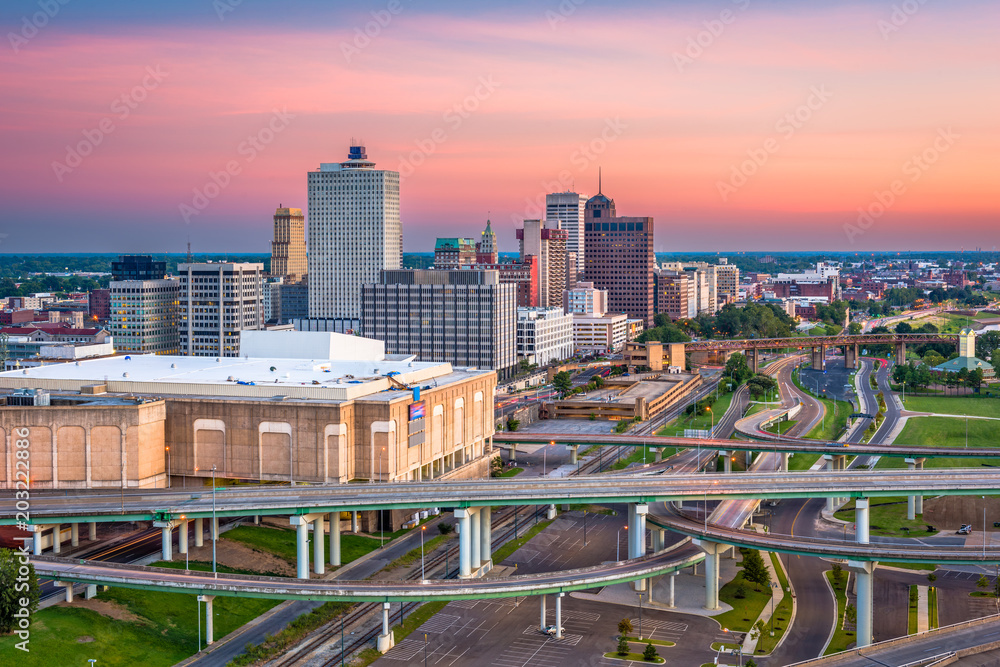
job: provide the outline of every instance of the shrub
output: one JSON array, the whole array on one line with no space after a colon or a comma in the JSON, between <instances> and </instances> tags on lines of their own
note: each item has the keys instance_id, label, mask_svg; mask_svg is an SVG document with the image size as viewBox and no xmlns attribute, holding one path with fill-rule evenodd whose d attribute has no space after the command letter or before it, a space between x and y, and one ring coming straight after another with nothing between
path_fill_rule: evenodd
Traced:
<instances>
[{"instance_id":1,"label":"shrub","mask_svg":"<svg viewBox=\"0 0 1000 667\"><path fill-rule=\"evenodd\" d=\"M655 648L650 641L648 642L643 652L643 661L654 662L659 657L657 652Z\"/></svg>"},{"instance_id":2,"label":"shrub","mask_svg":"<svg viewBox=\"0 0 1000 667\"><path fill-rule=\"evenodd\" d=\"M619 637L618 643L617 650L618 655L623 656L627 655L629 652L629 646L626 637L623 635Z\"/></svg>"}]
</instances>

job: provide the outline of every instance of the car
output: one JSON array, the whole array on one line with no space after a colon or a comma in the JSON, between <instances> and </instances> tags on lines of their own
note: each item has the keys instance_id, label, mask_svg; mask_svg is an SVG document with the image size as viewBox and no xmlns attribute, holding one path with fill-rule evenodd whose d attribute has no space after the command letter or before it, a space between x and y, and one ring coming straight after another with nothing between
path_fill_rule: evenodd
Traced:
<instances>
[{"instance_id":1,"label":"car","mask_svg":"<svg viewBox=\"0 0 1000 667\"><path fill-rule=\"evenodd\" d=\"M544 630L544 634L552 636L557 636L557 629L556 625L547 625ZM563 626L562 631L565 632L565 628Z\"/></svg>"},{"instance_id":2,"label":"car","mask_svg":"<svg viewBox=\"0 0 1000 667\"><path fill-rule=\"evenodd\" d=\"M972 530L972 525L968 524L962 524L960 528L958 529L957 534L966 535L971 534Z\"/></svg>"}]
</instances>

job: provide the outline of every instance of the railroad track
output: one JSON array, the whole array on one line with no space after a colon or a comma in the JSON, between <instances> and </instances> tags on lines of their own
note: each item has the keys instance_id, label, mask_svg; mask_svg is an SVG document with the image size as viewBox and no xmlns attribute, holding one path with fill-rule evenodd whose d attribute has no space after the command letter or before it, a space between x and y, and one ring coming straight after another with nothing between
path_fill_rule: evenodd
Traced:
<instances>
[{"instance_id":1,"label":"railroad track","mask_svg":"<svg viewBox=\"0 0 1000 667\"><path fill-rule=\"evenodd\" d=\"M294 655L282 656L268 663L272 667L289 667L308 657L321 646L330 643L340 644L341 627L349 627L361 621L371 614L380 610L382 603L360 603L353 606L343 618L343 625L338 619L329 623L300 645ZM491 543L494 550L516 536L524 534L523 523L514 520L521 508L510 507L493 515L502 528L493 538ZM347 657L371 644L381 632L380 626L357 635L345 636L345 645L322 664L329 666L339 665L342 657ZM445 564L446 570L442 579L454 578L458 573L458 546L439 553L425 561L424 569L427 573ZM545 507L537 507L526 517L517 517L535 523L545 512ZM400 615L404 616L420 606L422 602L404 602ZM408 576L407 580L420 579L419 571Z\"/></svg>"}]
</instances>

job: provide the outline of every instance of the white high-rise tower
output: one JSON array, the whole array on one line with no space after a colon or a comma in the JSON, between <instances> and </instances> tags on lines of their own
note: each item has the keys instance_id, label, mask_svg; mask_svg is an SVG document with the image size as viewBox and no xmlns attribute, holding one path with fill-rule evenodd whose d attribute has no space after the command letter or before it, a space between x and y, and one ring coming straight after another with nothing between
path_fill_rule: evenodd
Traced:
<instances>
[{"instance_id":1,"label":"white high-rise tower","mask_svg":"<svg viewBox=\"0 0 1000 667\"><path fill-rule=\"evenodd\" d=\"M309 297L308 308L310 323L307 328L341 331L360 328L361 313L361 285L379 283L380 271L402 268L402 232L399 208L399 172L375 169L375 163L368 160L364 146L350 146L348 161L337 163L321 163L319 170L308 172L308 249Z\"/></svg>"},{"instance_id":2,"label":"white high-rise tower","mask_svg":"<svg viewBox=\"0 0 1000 667\"><path fill-rule=\"evenodd\" d=\"M583 275L585 267L584 238L584 221L587 198L585 195L572 192L546 194L546 221L559 221L560 228L568 232L567 247L567 253L576 253L577 274Z\"/></svg>"}]
</instances>

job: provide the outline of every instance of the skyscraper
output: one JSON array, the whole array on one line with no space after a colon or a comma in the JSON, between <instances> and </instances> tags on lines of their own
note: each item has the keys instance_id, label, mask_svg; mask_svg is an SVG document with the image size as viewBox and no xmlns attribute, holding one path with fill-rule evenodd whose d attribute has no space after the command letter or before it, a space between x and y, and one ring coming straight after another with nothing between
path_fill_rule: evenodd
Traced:
<instances>
[{"instance_id":1,"label":"skyscraper","mask_svg":"<svg viewBox=\"0 0 1000 667\"><path fill-rule=\"evenodd\" d=\"M496 240L496 235L491 226L491 222L488 220L485 230L481 234L482 239L477 245L477 253L476 264L494 264L498 263L498 248Z\"/></svg>"},{"instance_id":2,"label":"skyscraper","mask_svg":"<svg viewBox=\"0 0 1000 667\"><path fill-rule=\"evenodd\" d=\"M375 169L375 163L368 160L364 145L350 146L348 160L340 163L322 163L317 171L308 172L308 232L309 320L328 320L327 324L313 328L337 331L359 328L362 313L361 285L378 283L382 270L400 269L402 262L402 231L399 210L399 172Z\"/></svg>"},{"instance_id":3,"label":"skyscraper","mask_svg":"<svg viewBox=\"0 0 1000 667\"><path fill-rule=\"evenodd\" d=\"M585 269L585 244L584 237L585 211L587 199L584 195L574 192L562 192L546 194L546 220L560 222L560 228L567 232L567 253L575 253L576 259L576 274L582 274Z\"/></svg>"},{"instance_id":4,"label":"skyscraper","mask_svg":"<svg viewBox=\"0 0 1000 667\"><path fill-rule=\"evenodd\" d=\"M178 265L180 288L179 318L180 354L193 356L240 357L240 330L263 330L262 288L264 277L263 264L259 263L182 263Z\"/></svg>"},{"instance_id":5,"label":"skyscraper","mask_svg":"<svg viewBox=\"0 0 1000 667\"><path fill-rule=\"evenodd\" d=\"M654 325L654 280L653 219L649 217L617 217L614 200L604 196L599 187L599 193L587 201L585 215L585 279L597 288L608 292L608 310L644 320L646 328Z\"/></svg>"},{"instance_id":6,"label":"skyscraper","mask_svg":"<svg viewBox=\"0 0 1000 667\"><path fill-rule=\"evenodd\" d=\"M523 262L527 256L533 255L539 258L539 306L559 306L562 302L562 292L568 287L566 267L567 257L567 232L559 228L559 221L524 220L524 228L516 229L516 236L519 241L520 255Z\"/></svg>"},{"instance_id":7,"label":"skyscraper","mask_svg":"<svg viewBox=\"0 0 1000 667\"><path fill-rule=\"evenodd\" d=\"M307 273L307 260L305 234L305 219L300 209L279 207L274 214L273 223L273 236L271 256L271 276L283 278L287 282L301 282Z\"/></svg>"}]
</instances>

